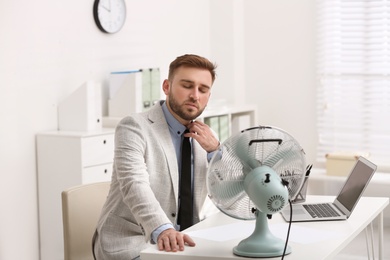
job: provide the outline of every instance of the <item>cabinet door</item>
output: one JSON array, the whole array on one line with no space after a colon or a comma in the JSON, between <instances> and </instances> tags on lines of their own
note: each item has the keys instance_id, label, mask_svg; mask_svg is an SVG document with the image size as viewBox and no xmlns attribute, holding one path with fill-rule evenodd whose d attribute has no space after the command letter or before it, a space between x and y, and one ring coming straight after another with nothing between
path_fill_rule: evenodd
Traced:
<instances>
[{"instance_id":1,"label":"cabinet door","mask_svg":"<svg viewBox=\"0 0 390 260\"><path fill-rule=\"evenodd\" d=\"M102 135L82 138L81 142L82 158L82 167L92 166L104 163L108 163L113 162L114 146L114 137L113 133L108 135Z\"/></svg>"},{"instance_id":2,"label":"cabinet door","mask_svg":"<svg viewBox=\"0 0 390 260\"><path fill-rule=\"evenodd\" d=\"M108 163L108 164L99 165L97 166L87 167L83 169L82 178L82 183L85 184L97 182L111 181L112 171L113 164L112 163Z\"/></svg>"}]
</instances>

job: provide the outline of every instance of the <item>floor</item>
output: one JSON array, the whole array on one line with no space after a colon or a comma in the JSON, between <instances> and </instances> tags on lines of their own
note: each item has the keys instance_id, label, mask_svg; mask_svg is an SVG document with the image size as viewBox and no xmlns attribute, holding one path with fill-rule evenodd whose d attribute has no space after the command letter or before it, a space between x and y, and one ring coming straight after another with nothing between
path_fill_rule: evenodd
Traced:
<instances>
[{"instance_id":1,"label":"floor","mask_svg":"<svg viewBox=\"0 0 390 260\"><path fill-rule=\"evenodd\" d=\"M366 240L366 233L367 232L363 231L344 249L333 259L336 260L361 260L374 259L368 257L367 251ZM390 226L386 226L384 230L384 260L390 260ZM377 233L374 230L374 240L376 244L374 245L375 251L375 259L378 259Z\"/></svg>"}]
</instances>

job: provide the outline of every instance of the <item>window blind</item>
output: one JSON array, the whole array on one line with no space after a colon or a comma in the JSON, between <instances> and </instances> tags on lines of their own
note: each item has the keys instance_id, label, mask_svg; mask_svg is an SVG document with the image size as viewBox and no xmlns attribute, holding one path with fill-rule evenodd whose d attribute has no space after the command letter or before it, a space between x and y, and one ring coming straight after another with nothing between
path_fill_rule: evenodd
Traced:
<instances>
[{"instance_id":1,"label":"window blind","mask_svg":"<svg viewBox=\"0 0 390 260\"><path fill-rule=\"evenodd\" d=\"M369 153L369 158L384 171L390 171L390 0L318 0L318 91L317 104L318 120L317 125L319 137L317 160L324 162L326 154L334 152Z\"/></svg>"}]
</instances>

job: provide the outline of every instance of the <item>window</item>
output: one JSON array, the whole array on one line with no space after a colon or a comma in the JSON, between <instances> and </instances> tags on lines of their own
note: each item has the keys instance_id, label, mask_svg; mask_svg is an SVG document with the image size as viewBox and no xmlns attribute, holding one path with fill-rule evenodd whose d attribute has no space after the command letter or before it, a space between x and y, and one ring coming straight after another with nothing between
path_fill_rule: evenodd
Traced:
<instances>
[{"instance_id":1,"label":"window","mask_svg":"<svg viewBox=\"0 0 390 260\"><path fill-rule=\"evenodd\" d=\"M325 161L325 153L336 152L358 152L369 153L369 159L379 166L379 170L390 171L390 0L319 0L318 5L318 14L319 20L318 35L318 123L319 143L317 157L318 161Z\"/></svg>"}]
</instances>

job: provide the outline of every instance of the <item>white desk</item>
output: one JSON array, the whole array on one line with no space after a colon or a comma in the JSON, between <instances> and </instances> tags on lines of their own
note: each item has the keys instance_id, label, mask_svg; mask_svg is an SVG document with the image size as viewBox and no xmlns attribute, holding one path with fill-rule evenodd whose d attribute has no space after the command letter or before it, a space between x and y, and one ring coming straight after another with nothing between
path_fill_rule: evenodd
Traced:
<instances>
[{"instance_id":1,"label":"white desk","mask_svg":"<svg viewBox=\"0 0 390 260\"><path fill-rule=\"evenodd\" d=\"M289 243L292 249L292 253L286 256L285 259L331 259L335 256L359 234L364 229L377 218L378 223L379 247L379 259L384 259L383 250L383 211L389 203L389 198L362 197L354 211L348 220L344 221L309 222L301 223L293 223ZM211 259L215 260L238 259L251 259L236 256L232 253L233 247L237 245L245 236L224 241L218 241L214 239L209 239L205 236L201 235L194 236L194 231L207 231L213 228L218 227L222 228L230 224L237 225L254 225L254 221L244 221L231 218L222 213L218 213L186 230L185 233L193 233L192 237L196 243L196 247L186 247L184 251L175 253L158 251L157 245L151 245L141 252L141 260L170 260L181 259L190 260ZM269 222L270 229L287 226L287 224L278 212ZM307 196L307 202L333 201L334 196ZM317 239L308 242L307 236L311 233L318 235ZM302 234L302 230L309 231L308 233ZM326 238L319 238L323 233ZM263 259L276 259L274 258L260 258ZM302 240L296 238L301 236ZM294 234L294 230L298 231ZM295 239L291 239L294 235Z\"/></svg>"}]
</instances>

